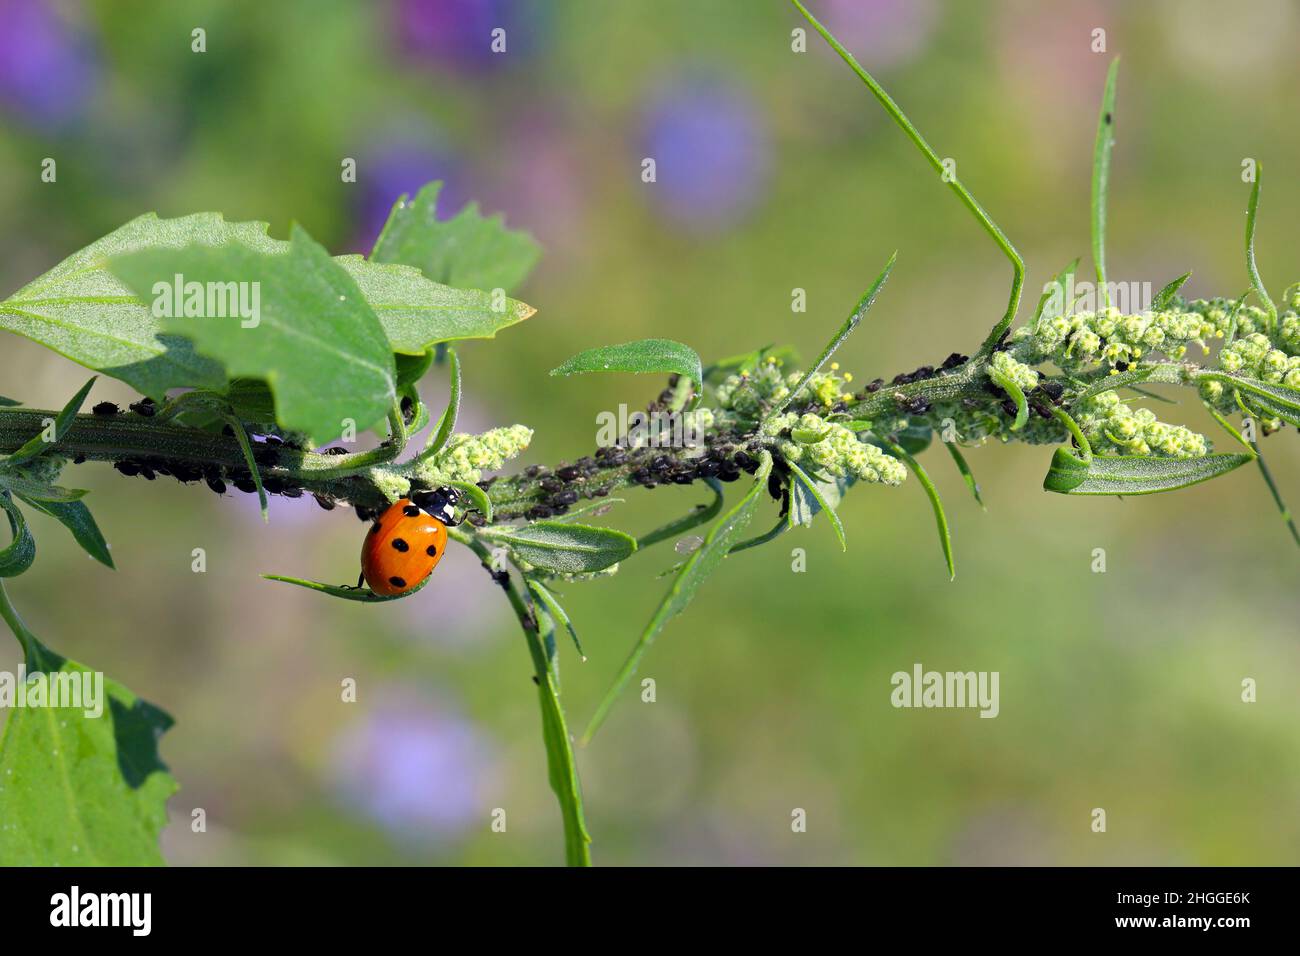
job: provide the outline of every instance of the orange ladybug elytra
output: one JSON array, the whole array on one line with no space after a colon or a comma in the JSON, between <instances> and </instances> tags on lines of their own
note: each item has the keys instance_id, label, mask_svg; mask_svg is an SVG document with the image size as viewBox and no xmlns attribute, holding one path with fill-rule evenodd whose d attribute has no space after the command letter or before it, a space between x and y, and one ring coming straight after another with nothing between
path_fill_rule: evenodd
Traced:
<instances>
[{"instance_id":1,"label":"orange ladybug elytra","mask_svg":"<svg viewBox=\"0 0 1300 956\"><path fill-rule=\"evenodd\" d=\"M396 596L411 590L423 582L441 559L448 539L447 526L453 523L454 504L460 495L453 489L440 489L434 492L416 493L414 501L405 497L392 504L372 526L364 541L361 555L362 577L374 592L383 596Z\"/></svg>"}]
</instances>

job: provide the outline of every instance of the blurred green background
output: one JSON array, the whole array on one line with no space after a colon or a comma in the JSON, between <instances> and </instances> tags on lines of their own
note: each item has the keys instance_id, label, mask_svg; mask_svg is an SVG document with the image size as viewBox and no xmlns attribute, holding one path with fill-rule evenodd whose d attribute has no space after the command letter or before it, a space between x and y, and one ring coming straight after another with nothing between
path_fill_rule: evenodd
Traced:
<instances>
[{"instance_id":1,"label":"blurred green background","mask_svg":"<svg viewBox=\"0 0 1300 956\"><path fill-rule=\"evenodd\" d=\"M549 379L546 371L580 348L654 335L683 339L709 359L777 341L813 355L895 248L900 262L868 322L837 357L863 381L973 349L1004 310L1009 267L847 70L814 36L805 55L790 51L796 13L783 2L266 2L70 3L0 0L0 294L8 294L80 247L144 211L266 219L279 237L295 219L334 251L365 251L397 194L442 177L447 215L471 197L541 239L546 255L519 296L541 310L529 323L463 349L469 426L525 422L538 430L527 460L553 463L591 451L598 411L645 405L661 384L628 376ZM1300 857L1300 710L1295 551L1253 468L1177 494L1122 500L1073 500L1040 491L1049 450L1009 445L968 452L989 509L978 509L939 449L925 455L954 521L958 579L949 584L921 488L861 489L842 508L851 548L843 555L824 522L729 561L655 646L640 674L658 681L653 705L630 693L581 759L595 861L606 864L1295 864ZM265 527L253 501L82 466L66 482L87 488L119 570L93 564L56 525L35 517L40 559L10 590L35 631L51 646L113 676L175 715L161 752L180 782L163 848L174 864L551 864L562 860L560 817L548 787L529 657L499 594L467 551L454 550L419 597L380 608L349 605L259 579L270 570L342 583L354 576L362 526L348 513L275 498ZM1122 54L1109 250L1111 277L1163 283L1192 268L1191 295L1232 295L1244 290L1242 158L1269 166L1258 239L1262 272L1276 296L1297 272L1296 5L1280 0L1244 4L825 0L812 6L882 80L1018 245L1031 270L1023 317L1050 274L1088 249L1088 191L1096 108L1109 55ZM615 579L561 589L591 661L563 650L565 705L579 729L668 583L657 577L679 557L667 545L631 560ZM889 675L917 663L938 670L999 670L1002 714L891 708ZM37 407L60 407L86 372L25 340L2 339L0 392ZM632 490L605 521L642 532L703 499L702 489ZM1290 432L1263 444L1283 490L1300 505L1300 444ZM1213 432L1198 405L1160 416ZM445 371L434 368L425 384L435 409L446 393ZM101 381L91 400L132 400L119 383ZM642 157L657 158L658 183L640 182ZM1108 833L1090 832L1091 808L1107 809ZM340 703L343 678L357 678L359 702ZM57 159L58 183L39 181L42 158ZM791 314L792 288L807 289L808 313ZM807 573L791 573L791 548L807 548ZM1258 704L1239 701L1244 677L1258 681ZM357 159L358 183L339 181L344 157ZM489 52L493 28L506 29L507 53ZM193 808L206 809L208 832L190 832ZM792 809L807 810L807 833L791 833ZM190 52L193 28L206 29L207 53ZM207 549L207 573L191 572L193 548ZM506 809L507 832L490 832L492 809ZM1108 54L1091 52L1096 27L1107 30ZM1092 574L1093 549L1106 549L1107 573ZM17 666L16 646L5 642L0 667Z\"/></svg>"}]
</instances>

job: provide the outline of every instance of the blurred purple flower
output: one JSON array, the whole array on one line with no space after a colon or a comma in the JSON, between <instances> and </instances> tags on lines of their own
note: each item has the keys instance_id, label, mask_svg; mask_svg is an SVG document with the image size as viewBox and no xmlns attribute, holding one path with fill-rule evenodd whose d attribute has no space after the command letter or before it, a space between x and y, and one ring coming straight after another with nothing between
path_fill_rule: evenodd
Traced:
<instances>
[{"instance_id":1,"label":"blurred purple flower","mask_svg":"<svg viewBox=\"0 0 1300 956\"><path fill-rule=\"evenodd\" d=\"M96 84L99 72L96 54L90 37L64 20L49 0L0 0L0 105L38 127L55 128L76 120L83 113Z\"/></svg>"},{"instance_id":2,"label":"blurred purple flower","mask_svg":"<svg viewBox=\"0 0 1300 956\"><path fill-rule=\"evenodd\" d=\"M454 70L476 72L533 55L542 45L549 12L545 4L524 2L520 0L396 0L393 24L399 46L412 58ZM493 31L498 28L505 30L505 53L492 51Z\"/></svg>"},{"instance_id":3,"label":"blurred purple flower","mask_svg":"<svg viewBox=\"0 0 1300 956\"><path fill-rule=\"evenodd\" d=\"M334 744L334 785L345 801L389 832L396 839L444 840L490 823L489 791L493 788L497 770L491 744L474 724L448 706L425 703L404 688L381 688L379 699L359 721L344 731Z\"/></svg>"},{"instance_id":4,"label":"blurred purple flower","mask_svg":"<svg viewBox=\"0 0 1300 956\"><path fill-rule=\"evenodd\" d=\"M359 251L368 252L381 231L396 200L404 193L414 196L423 185L432 180L444 180L444 185L439 197L439 218L450 218L471 198L465 189L459 160L432 135L402 134L375 137L372 149L358 159L357 246Z\"/></svg>"},{"instance_id":5,"label":"blurred purple flower","mask_svg":"<svg viewBox=\"0 0 1300 956\"><path fill-rule=\"evenodd\" d=\"M655 160L656 182L647 186L653 199L670 218L692 228L707 230L728 227L744 215L755 204L769 173L769 144L764 127L751 99L741 91L717 81L697 79L674 83L654 99L649 109L643 135L644 156Z\"/></svg>"},{"instance_id":6,"label":"blurred purple flower","mask_svg":"<svg viewBox=\"0 0 1300 956\"><path fill-rule=\"evenodd\" d=\"M932 31L937 12L934 0L827 0L817 11L818 16L837 37L869 70L878 71L908 62L922 51ZM812 34L808 40L833 58L836 53Z\"/></svg>"},{"instance_id":7,"label":"blurred purple flower","mask_svg":"<svg viewBox=\"0 0 1300 956\"><path fill-rule=\"evenodd\" d=\"M587 238L584 228L587 187L573 129L559 110L545 104L529 102L526 115L511 120L502 128L500 143L514 158L480 197L485 211L503 211L509 227L526 229L542 243L548 268L554 268L567 254L578 255L586 248Z\"/></svg>"}]
</instances>

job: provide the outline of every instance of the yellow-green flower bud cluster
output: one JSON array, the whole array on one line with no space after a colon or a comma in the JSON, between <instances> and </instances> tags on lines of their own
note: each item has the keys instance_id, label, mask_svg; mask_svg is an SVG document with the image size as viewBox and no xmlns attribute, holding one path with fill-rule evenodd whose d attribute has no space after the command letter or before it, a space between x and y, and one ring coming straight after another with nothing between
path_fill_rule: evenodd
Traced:
<instances>
[{"instance_id":1,"label":"yellow-green flower bud cluster","mask_svg":"<svg viewBox=\"0 0 1300 956\"><path fill-rule=\"evenodd\" d=\"M1191 343L1208 352L1207 340L1223 336L1227 327L1227 310L1206 303L1206 310L1172 308L1156 312L1125 314L1113 308L1099 312L1083 312L1039 322L1036 327L1022 327L1013 337L1013 342L1029 344L1037 361L1049 358L1062 368L1075 369L1106 362L1112 365L1136 362L1149 352L1159 352L1173 359L1181 359Z\"/></svg>"},{"instance_id":2,"label":"yellow-green flower bud cluster","mask_svg":"<svg viewBox=\"0 0 1300 956\"><path fill-rule=\"evenodd\" d=\"M770 357L752 371L728 376L715 390L715 398L720 409L735 413L734 417L750 421L761 419L771 406L780 404L788 399L803 377L800 372L784 373L780 360ZM838 363L831 363L828 371L815 373L791 400L799 403L814 402L829 409L838 402L852 399L845 386L853 381L850 373L838 373Z\"/></svg>"},{"instance_id":3,"label":"yellow-green flower bud cluster","mask_svg":"<svg viewBox=\"0 0 1300 956\"><path fill-rule=\"evenodd\" d=\"M1028 392L1037 386L1039 377L1037 371L1030 366L1012 357L1007 351L994 352L990 362L992 370L996 372L1003 378L1011 381L1023 391Z\"/></svg>"},{"instance_id":4,"label":"yellow-green flower bud cluster","mask_svg":"<svg viewBox=\"0 0 1300 956\"><path fill-rule=\"evenodd\" d=\"M476 482L481 479L483 471L498 469L508 460L520 454L529 446L534 430L522 425L513 425L491 430L480 435L457 433L451 436L444 447L417 468L415 474L430 484L452 480Z\"/></svg>"},{"instance_id":5,"label":"yellow-green flower bud cluster","mask_svg":"<svg viewBox=\"0 0 1300 956\"><path fill-rule=\"evenodd\" d=\"M1236 339L1219 354L1219 365L1223 370L1232 374L1241 374L1272 384L1282 384L1288 387L1300 389L1300 355L1289 355L1284 351L1273 346L1268 337L1261 333L1255 333Z\"/></svg>"},{"instance_id":6,"label":"yellow-green flower bud cluster","mask_svg":"<svg viewBox=\"0 0 1300 956\"><path fill-rule=\"evenodd\" d=\"M770 406L784 401L790 394L790 387L786 382L786 376L776 362L764 362L751 372L729 375L715 390L715 398L719 408L735 413L738 417L752 421L759 419Z\"/></svg>"},{"instance_id":7,"label":"yellow-green flower bud cluster","mask_svg":"<svg viewBox=\"0 0 1300 956\"><path fill-rule=\"evenodd\" d=\"M876 446L859 441L856 434L844 425L828 422L818 415L788 413L769 420L763 424L761 431L765 436L777 439L776 448L786 460L821 477L834 478L850 476L865 482L898 485L906 478L907 470L902 463Z\"/></svg>"},{"instance_id":8,"label":"yellow-green flower bud cluster","mask_svg":"<svg viewBox=\"0 0 1300 956\"><path fill-rule=\"evenodd\" d=\"M1076 410L1076 421L1096 453L1183 458L1207 454L1208 443L1205 437L1180 426L1160 422L1150 410L1145 408L1133 409L1120 399L1116 392L1108 391L1093 397Z\"/></svg>"}]
</instances>

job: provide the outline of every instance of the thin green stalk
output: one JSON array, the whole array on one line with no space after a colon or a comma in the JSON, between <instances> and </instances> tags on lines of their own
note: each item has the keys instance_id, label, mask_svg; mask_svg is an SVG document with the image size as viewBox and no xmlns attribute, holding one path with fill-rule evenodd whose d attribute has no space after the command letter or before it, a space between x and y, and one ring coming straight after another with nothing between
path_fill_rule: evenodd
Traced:
<instances>
[{"instance_id":1,"label":"thin green stalk","mask_svg":"<svg viewBox=\"0 0 1300 956\"><path fill-rule=\"evenodd\" d=\"M565 833L566 862L570 866L591 866L590 846L591 838L586 828L580 780L577 772L572 739L567 727L553 671L550 667L536 615L509 575L497 578L508 599L523 632L534 667L534 680L537 685L547 754L550 783L560 805ZM450 536L473 550L487 568L491 568L491 549L476 536L457 529L451 529Z\"/></svg>"},{"instance_id":2,"label":"thin green stalk","mask_svg":"<svg viewBox=\"0 0 1300 956\"><path fill-rule=\"evenodd\" d=\"M986 355L991 353L1009 327L1016 313L1022 291L1025 270L1023 260L1007 237L955 175L946 170L942 160L890 96L823 25L812 15L800 0L790 0L793 4L815 29L866 85L887 113L903 131L936 171L941 175L962 203L981 225L1009 260L1013 268L1013 277L1007 310L981 347L980 354Z\"/></svg>"},{"instance_id":3,"label":"thin green stalk","mask_svg":"<svg viewBox=\"0 0 1300 956\"><path fill-rule=\"evenodd\" d=\"M1117 72L1120 60L1116 56L1109 68L1098 123L1098 129L1095 143L1091 197L1092 249L1102 310L1110 306L1106 274L1105 242L1106 222L1106 206L1111 156L1114 144L1114 116Z\"/></svg>"},{"instance_id":4,"label":"thin green stalk","mask_svg":"<svg viewBox=\"0 0 1300 956\"><path fill-rule=\"evenodd\" d=\"M45 659L43 646L26 625L12 603L2 580L0 578L0 616L6 623L23 649L25 662L29 672L58 669L59 663Z\"/></svg>"},{"instance_id":5,"label":"thin green stalk","mask_svg":"<svg viewBox=\"0 0 1300 956\"><path fill-rule=\"evenodd\" d=\"M1250 444L1256 455L1256 462L1281 516L1297 545L1300 546L1300 532L1289 509L1281 495L1278 487L1267 465L1257 442L1252 440Z\"/></svg>"},{"instance_id":6,"label":"thin green stalk","mask_svg":"<svg viewBox=\"0 0 1300 956\"><path fill-rule=\"evenodd\" d=\"M1254 237L1262 177L1262 163L1256 163L1255 174L1247 209L1245 247L1247 269L1253 289L1260 299L1269 316L1268 335L1273 336L1277 321L1277 311L1276 306L1265 289L1256 261Z\"/></svg>"}]
</instances>

